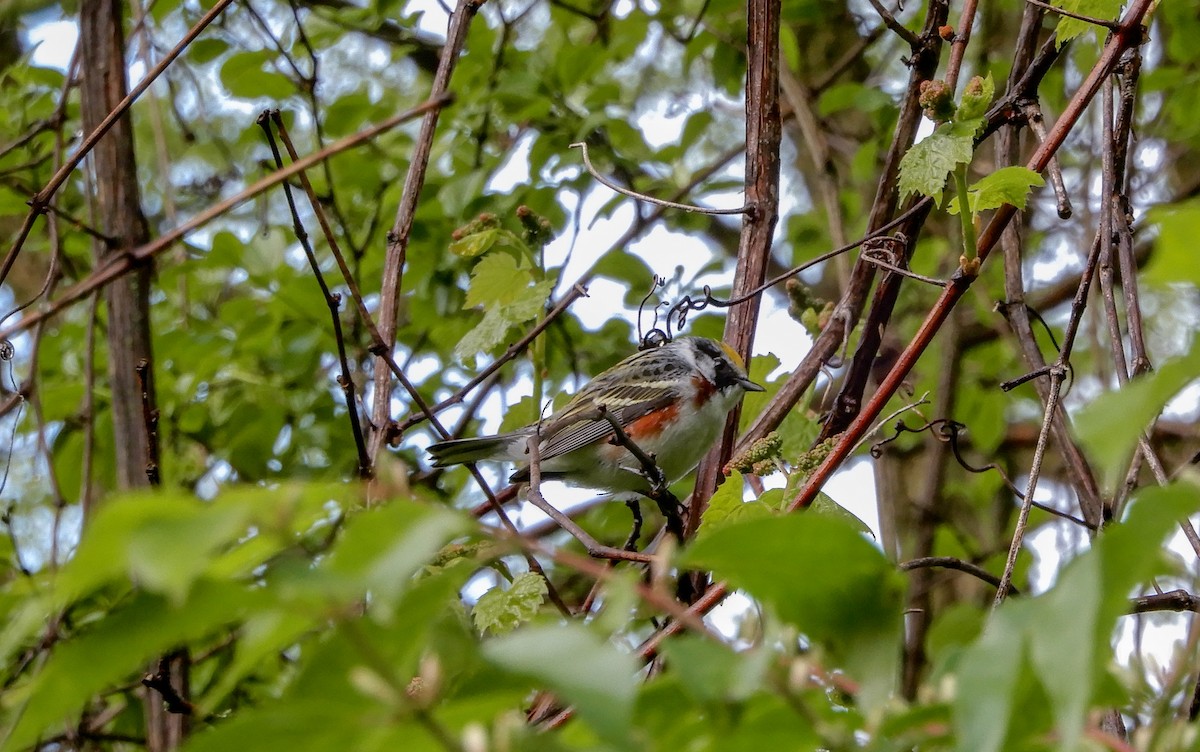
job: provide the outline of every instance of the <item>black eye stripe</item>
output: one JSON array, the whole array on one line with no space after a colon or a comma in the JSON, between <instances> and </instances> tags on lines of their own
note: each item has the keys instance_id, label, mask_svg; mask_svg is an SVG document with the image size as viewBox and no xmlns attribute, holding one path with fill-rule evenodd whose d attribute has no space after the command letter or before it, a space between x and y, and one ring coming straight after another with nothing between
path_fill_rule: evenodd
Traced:
<instances>
[{"instance_id":1,"label":"black eye stripe","mask_svg":"<svg viewBox=\"0 0 1200 752\"><path fill-rule=\"evenodd\" d=\"M721 362L725 360L720 349L712 341L702 339L697 342L697 346L699 350L716 361Z\"/></svg>"}]
</instances>

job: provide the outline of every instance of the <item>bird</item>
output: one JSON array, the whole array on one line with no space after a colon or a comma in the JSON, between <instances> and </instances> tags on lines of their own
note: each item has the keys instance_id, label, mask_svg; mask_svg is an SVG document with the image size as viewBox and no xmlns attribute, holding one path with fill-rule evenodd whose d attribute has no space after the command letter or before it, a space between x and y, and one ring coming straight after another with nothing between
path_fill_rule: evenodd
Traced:
<instances>
[{"instance_id":1,"label":"bird","mask_svg":"<svg viewBox=\"0 0 1200 752\"><path fill-rule=\"evenodd\" d=\"M616 434L608 417L612 417L634 445L652 458L667 485L687 475L719 437L728 414L748 392L762 392L765 388L749 379L743 359L725 343L708 337L678 337L662 345L634 353L589 381L559 410L543 420L503 434L439 441L428 448L434 468L481 461L512 461L519 465L508 481L518 483L529 481L529 438L538 435L540 477L614 493L648 495L654 486L643 464Z\"/></svg>"}]
</instances>

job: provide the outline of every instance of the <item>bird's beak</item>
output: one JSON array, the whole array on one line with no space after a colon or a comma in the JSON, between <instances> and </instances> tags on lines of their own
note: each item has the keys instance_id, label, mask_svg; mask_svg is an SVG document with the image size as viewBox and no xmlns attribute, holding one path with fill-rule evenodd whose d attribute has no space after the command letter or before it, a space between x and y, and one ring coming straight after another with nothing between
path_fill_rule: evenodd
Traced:
<instances>
[{"instance_id":1,"label":"bird's beak","mask_svg":"<svg viewBox=\"0 0 1200 752\"><path fill-rule=\"evenodd\" d=\"M737 383L746 391L753 392L761 392L766 391L764 387L752 381L748 378L740 378Z\"/></svg>"}]
</instances>

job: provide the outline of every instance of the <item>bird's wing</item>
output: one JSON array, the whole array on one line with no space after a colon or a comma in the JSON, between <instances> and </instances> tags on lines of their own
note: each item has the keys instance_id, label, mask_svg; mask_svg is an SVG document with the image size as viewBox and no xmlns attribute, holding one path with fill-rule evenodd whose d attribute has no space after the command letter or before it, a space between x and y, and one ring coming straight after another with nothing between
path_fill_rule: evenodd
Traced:
<instances>
[{"instance_id":1,"label":"bird's wing","mask_svg":"<svg viewBox=\"0 0 1200 752\"><path fill-rule=\"evenodd\" d=\"M606 418L595 419L597 406L601 405L616 417L618 424L624 427L641 417L676 400L673 390L661 384L652 383L599 390L583 390L557 414L548 419L542 428L543 442L540 453L543 461L561 456L612 434L612 426Z\"/></svg>"}]
</instances>

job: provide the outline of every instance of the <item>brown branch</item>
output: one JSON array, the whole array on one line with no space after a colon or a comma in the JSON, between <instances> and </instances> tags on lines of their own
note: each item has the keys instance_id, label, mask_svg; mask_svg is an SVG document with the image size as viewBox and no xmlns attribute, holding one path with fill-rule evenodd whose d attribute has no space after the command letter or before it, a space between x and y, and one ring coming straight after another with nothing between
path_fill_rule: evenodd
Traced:
<instances>
[{"instance_id":1,"label":"brown branch","mask_svg":"<svg viewBox=\"0 0 1200 752\"><path fill-rule=\"evenodd\" d=\"M932 340L974 279L960 270L950 281L913 338L864 409L838 441L821 465L814 471L798 494L789 504L789 509L798 509L808 505L832 474L847 458L850 450L870 427ZM1026 164L1029 169L1040 172L1078 121L1103 81L1113 70L1126 49L1142 43L1145 34L1141 22L1154 0L1133 0L1118 31L1107 42L1100 57L1045 140ZM996 211L978 241L977 256L981 263L985 261L1005 228L1016 214L1015 206L1005 205Z\"/></svg>"},{"instance_id":2,"label":"brown branch","mask_svg":"<svg viewBox=\"0 0 1200 752\"><path fill-rule=\"evenodd\" d=\"M778 219L780 160L779 151L782 138L779 73L780 0L747 0L748 69L745 100L746 126L745 187L747 205L753 209L744 218L731 294L735 298L761 285L765 279L774 230ZM699 464L685 528L686 536L694 535L699 526L701 516L733 451L741 410L739 405L728 414L719 444L708 452ZM760 308L759 297L731 309L725 323L724 336L725 342L749 362Z\"/></svg>"},{"instance_id":3,"label":"brown branch","mask_svg":"<svg viewBox=\"0 0 1200 752\"><path fill-rule=\"evenodd\" d=\"M1163 611L1187 611L1200 613L1200 598L1182 589L1178 589L1162 593L1132 598L1128 613L1135 614Z\"/></svg>"},{"instance_id":4,"label":"brown branch","mask_svg":"<svg viewBox=\"0 0 1200 752\"><path fill-rule=\"evenodd\" d=\"M431 109L443 107L451 101L450 96L427 101L372 127L337 141L273 174L266 176L235 195L207 209L180 226L168 232L157 239L117 257L63 292L62 296L43 308L0 330L0 340L9 338L43 320L54 316L92 292L103 288L130 271L139 263L158 255L171 247L191 232L227 212L231 209L324 160L370 140Z\"/></svg>"},{"instance_id":5,"label":"brown branch","mask_svg":"<svg viewBox=\"0 0 1200 752\"><path fill-rule=\"evenodd\" d=\"M954 557L944 556L927 556L899 563L899 568L903 571L910 571L927 568L942 568L951 569L969 574L995 587L999 586L1000 578L977 565ZM1010 592L1014 595L1020 595L1016 589L1010 587Z\"/></svg>"},{"instance_id":6,"label":"brown branch","mask_svg":"<svg viewBox=\"0 0 1200 752\"><path fill-rule=\"evenodd\" d=\"M143 359L138 363L136 372L141 392L141 404L143 420L143 429L147 438L145 465L145 474L150 486L159 486L161 481L161 468L159 456L159 412L155 405L154 394L153 370L148 360Z\"/></svg>"},{"instance_id":7,"label":"brown branch","mask_svg":"<svg viewBox=\"0 0 1200 752\"><path fill-rule=\"evenodd\" d=\"M382 338L382 349L390 354L395 344L397 312L408 243L420 193L424 183L440 113L439 108L425 111L413 152L394 223L388 235L381 286L378 327ZM470 22L485 0L459 0L457 8L451 16L446 40L431 88L430 97L437 100L448 92L449 82L465 42ZM371 440L369 455L373 460L389 437L385 427L390 423L391 383L386 371L378 369L374 381L373 422L377 429Z\"/></svg>"},{"instance_id":8,"label":"brown branch","mask_svg":"<svg viewBox=\"0 0 1200 752\"><path fill-rule=\"evenodd\" d=\"M50 199L98 142L120 119L132 105L182 53L190 43L235 0L218 0L162 59L103 119L84 140L76 151L56 172L49 181L30 201L31 208L6 255L0 263L0 285L4 282L38 216L43 213Z\"/></svg>"}]
</instances>

